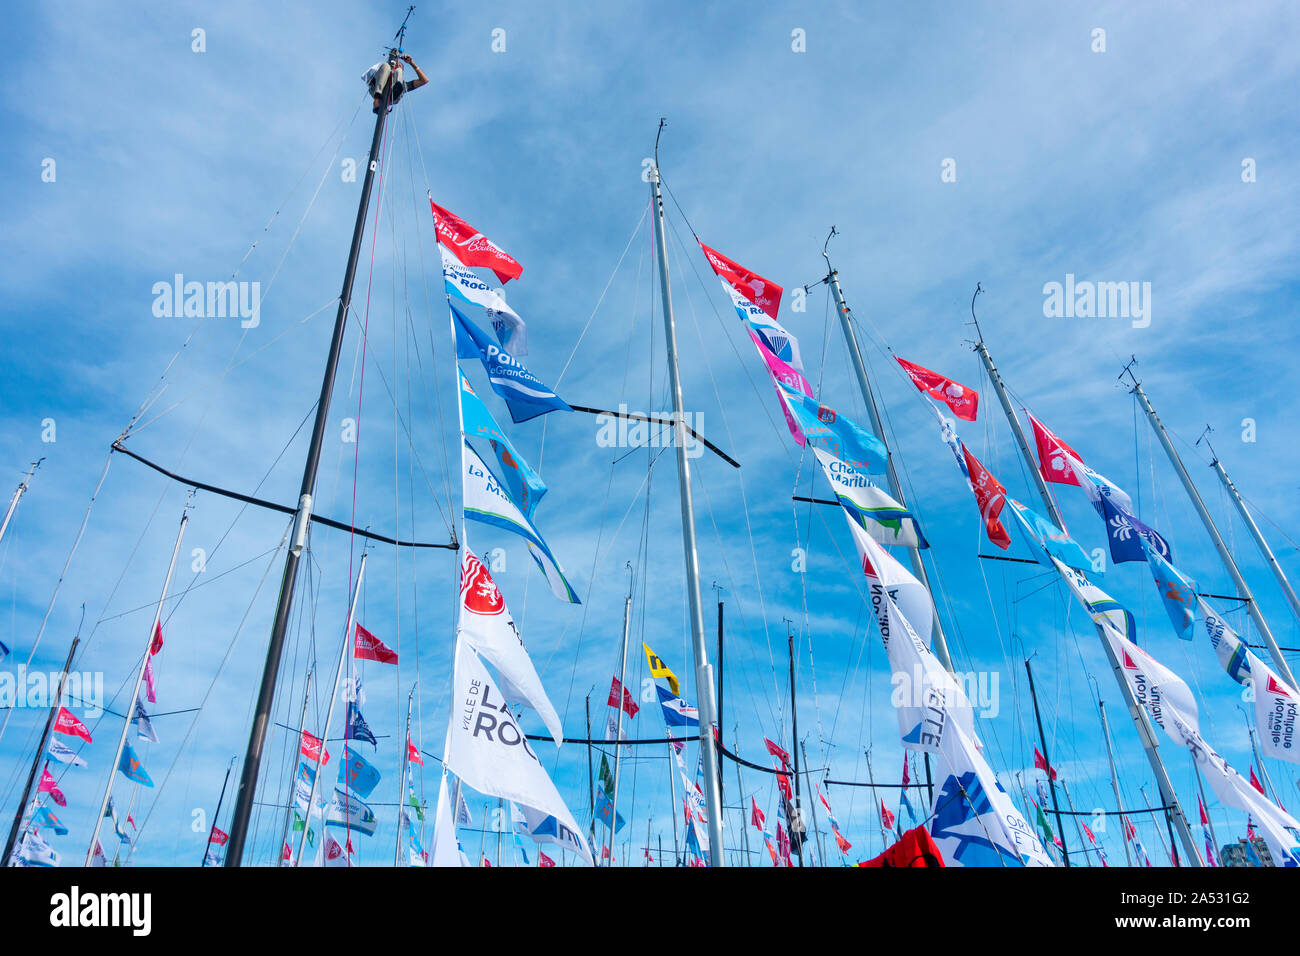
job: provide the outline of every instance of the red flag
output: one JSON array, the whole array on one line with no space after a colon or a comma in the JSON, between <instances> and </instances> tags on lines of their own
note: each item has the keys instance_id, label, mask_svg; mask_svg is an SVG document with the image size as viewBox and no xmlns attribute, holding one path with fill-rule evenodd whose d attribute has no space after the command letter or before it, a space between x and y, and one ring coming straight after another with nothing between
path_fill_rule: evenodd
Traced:
<instances>
[{"instance_id":1,"label":"red flag","mask_svg":"<svg viewBox=\"0 0 1300 956\"><path fill-rule=\"evenodd\" d=\"M620 706L620 695L622 709L631 717L635 717L639 710L638 706L633 700L627 688L622 685L618 678L614 676L607 702L609 706L617 708Z\"/></svg>"},{"instance_id":2,"label":"red flag","mask_svg":"<svg viewBox=\"0 0 1300 956\"><path fill-rule=\"evenodd\" d=\"M93 742L89 730L80 720L64 707L60 707L53 729L55 732L78 737L89 743Z\"/></svg>"},{"instance_id":3,"label":"red flag","mask_svg":"<svg viewBox=\"0 0 1300 956\"><path fill-rule=\"evenodd\" d=\"M211 833L209 841L210 844L223 845L227 843L229 837L225 832L214 826Z\"/></svg>"},{"instance_id":4,"label":"red flag","mask_svg":"<svg viewBox=\"0 0 1300 956\"><path fill-rule=\"evenodd\" d=\"M701 242L701 247L716 274L731 284L739 293L774 319L777 317L784 288L749 270Z\"/></svg>"},{"instance_id":5,"label":"red flag","mask_svg":"<svg viewBox=\"0 0 1300 956\"><path fill-rule=\"evenodd\" d=\"M764 827L765 817L761 810L757 806L755 799L751 795L751 803L752 807L751 816L751 823L758 830L762 831Z\"/></svg>"},{"instance_id":6,"label":"red flag","mask_svg":"<svg viewBox=\"0 0 1300 956\"><path fill-rule=\"evenodd\" d=\"M555 862L544 853L539 850L539 866L544 868L555 867Z\"/></svg>"},{"instance_id":7,"label":"red flag","mask_svg":"<svg viewBox=\"0 0 1300 956\"><path fill-rule=\"evenodd\" d=\"M1203 826L1208 826L1209 821L1206 809L1200 796L1198 794L1198 807L1200 815L1200 824Z\"/></svg>"},{"instance_id":8,"label":"red flag","mask_svg":"<svg viewBox=\"0 0 1300 956\"><path fill-rule=\"evenodd\" d=\"M880 804L881 823L885 829L892 829L895 821L894 815L886 806L882 798Z\"/></svg>"},{"instance_id":9,"label":"red flag","mask_svg":"<svg viewBox=\"0 0 1300 956\"><path fill-rule=\"evenodd\" d=\"M946 404L957 418L972 422L976 420L978 404L978 393L971 389L921 366L895 356L897 360L917 388Z\"/></svg>"},{"instance_id":10,"label":"red flag","mask_svg":"<svg viewBox=\"0 0 1300 956\"><path fill-rule=\"evenodd\" d=\"M1132 840L1136 835L1136 830L1133 824L1126 818L1124 818L1125 834L1126 841Z\"/></svg>"},{"instance_id":11,"label":"red flag","mask_svg":"<svg viewBox=\"0 0 1300 956\"><path fill-rule=\"evenodd\" d=\"M482 866L488 868L493 867L491 863L485 856L482 861Z\"/></svg>"},{"instance_id":12,"label":"red flag","mask_svg":"<svg viewBox=\"0 0 1300 956\"><path fill-rule=\"evenodd\" d=\"M1058 483L1080 485L1080 479L1068 458L1072 458L1082 463L1082 459L1076 452L1033 416L1029 414L1036 441L1041 473L1045 480Z\"/></svg>"},{"instance_id":13,"label":"red flag","mask_svg":"<svg viewBox=\"0 0 1300 956\"><path fill-rule=\"evenodd\" d=\"M847 854L852 847L852 844L845 838L843 836L838 829L833 828L833 834L840 852Z\"/></svg>"},{"instance_id":14,"label":"red flag","mask_svg":"<svg viewBox=\"0 0 1300 956\"><path fill-rule=\"evenodd\" d=\"M419 751L413 744L408 733L408 759L411 763L415 763L423 766L423 761Z\"/></svg>"},{"instance_id":15,"label":"red flag","mask_svg":"<svg viewBox=\"0 0 1300 956\"><path fill-rule=\"evenodd\" d=\"M302 734L300 753L305 756L314 761L319 757L322 764L327 764L329 760L328 749L325 750L322 758L321 755L321 740L308 732L304 730Z\"/></svg>"},{"instance_id":16,"label":"red flag","mask_svg":"<svg viewBox=\"0 0 1300 956\"><path fill-rule=\"evenodd\" d=\"M1256 838L1255 831L1251 820L1248 816L1248 821L1247 836L1249 840L1254 841Z\"/></svg>"},{"instance_id":17,"label":"red flag","mask_svg":"<svg viewBox=\"0 0 1300 956\"><path fill-rule=\"evenodd\" d=\"M283 861L287 861L291 860L291 851L289 843L286 841L283 845L281 859Z\"/></svg>"},{"instance_id":18,"label":"red flag","mask_svg":"<svg viewBox=\"0 0 1300 956\"><path fill-rule=\"evenodd\" d=\"M43 768L42 775L38 789L38 792L48 793L57 805L61 807L66 807L66 798L60 789L54 777L49 773L48 768Z\"/></svg>"},{"instance_id":19,"label":"red flag","mask_svg":"<svg viewBox=\"0 0 1300 956\"><path fill-rule=\"evenodd\" d=\"M382 663L398 664L398 654L369 632L358 623L356 629L354 647L354 658L359 659L371 660Z\"/></svg>"},{"instance_id":20,"label":"red flag","mask_svg":"<svg viewBox=\"0 0 1300 956\"><path fill-rule=\"evenodd\" d=\"M791 846L789 837L783 825L779 821L776 830L777 845L781 861L781 865L788 867L792 867L791 854Z\"/></svg>"},{"instance_id":21,"label":"red flag","mask_svg":"<svg viewBox=\"0 0 1300 956\"><path fill-rule=\"evenodd\" d=\"M857 864L858 867L941 867L945 866L942 856L925 826L920 826L904 833L901 839L875 858Z\"/></svg>"},{"instance_id":22,"label":"red flag","mask_svg":"<svg viewBox=\"0 0 1300 956\"><path fill-rule=\"evenodd\" d=\"M1010 547L1011 540L1007 532L998 519L1005 503L1006 493L1005 489L989 471L981 464L963 444L963 452L969 474L968 480L975 495L980 512L985 522L986 532L991 542L1005 550Z\"/></svg>"},{"instance_id":23,"label":"red flag","mask_svg":"<svg viewBox=\"0 0 1300 956\"><path fill-rule=\"evenodd\" d=\"M788 752L769 739L764 738L764 740L768 753L780 759L783 767L789 765L790 759Z\"/></svg>"},{"instance_id":24,"label":"red flag","mask_svg":"<svg viewBox=\"0 0 1300 956\"><path fill-rule=\"evenodd\" d=\"M647 847L644 852L645 852L645 858L648 863L656 862Z\"/></svg>"},{"instance_id":25,"label":"red flag","mask_svg":"<svg viewBox=\"0 0 1300 956\"><path fill-rule=\"evenodd\" d=\"M1083 829L1089 840L1094 846L1096 843L1095 837L1093 833L1090 829L1086 824L1081 824Z\"/></svg>"},{"instance_id":26,"label":"red flag","mask_svg":"<svg viewBox=\"0 0 1300 956\"><path fill-rule=\"evenodd\" d=\"M777 775L777 780L780 791L785 799L789 801L793 799L793 793L789 779L786 774L782 773Z\"/></svg>"},{"instance_id":27,"label":"red flag","mask_svg":"<svg viewBox=\"0 0 1300 956\"><path fill-rule=\"evenodd\" d=\"M908 761L906 752L904 755L904 762L902 778L902 786L905 791L910 781Z\"/></svg>"},{"instance_id":28,"label":"red flag","mask_svg":"<svg viewBox=\"0 0 1300 956\"><path fill-rule=\"evenodd\" d=\"M158 620L155 625L155 630L152 642L150 648L150 655L156 655L163 647L163 637L161 625L161 620Z\"/></svg>"},{"instance_id":29,"label":"red flag","mask_svg":"<svg viewBox=\"0 0 1300 956\"><path fill-rule=\"evenodd\" d=\"M522 271L522 266L498 246L459 217L436 204L430 199L439 243L450 251L463 264L470 267L486 267L492 270L503 285L511 278L518 278Z\"/></svg>"},{"instance_id":30,"label":"red flag","mask_svg":"<svg viewBox=\"0 0 1300 956\"><path fill-rule=\"evenodd\" d=\"M827 799L820 789L820 785L816 785L817 794L829 814L831 813L831 808Z\"/></svg>"},{"instance_id":31,"label":"red flag","mask_svg":"<svg viewBox=\"0 0 1300 956\"><path fill-rule=\"evenodd\" d=\"M1263 787L1256 776L1252 764L1249 769L1249 777L1251 786L1255 789L1262 795L1266 795Z\"/></svg>"},{"instance_id":32,"label":"red flag","mask_svg":"<svg viewBox=\"0 0 1300 956\"><path fill-rule=\"evenodd\" d=\"M1052 781L1057 780L1057 775L1056 771L1048 766L1046 758L1040 752L1036 746L1034 749L1034 767L1048 772Z\"/></svg>"}]
</instances>

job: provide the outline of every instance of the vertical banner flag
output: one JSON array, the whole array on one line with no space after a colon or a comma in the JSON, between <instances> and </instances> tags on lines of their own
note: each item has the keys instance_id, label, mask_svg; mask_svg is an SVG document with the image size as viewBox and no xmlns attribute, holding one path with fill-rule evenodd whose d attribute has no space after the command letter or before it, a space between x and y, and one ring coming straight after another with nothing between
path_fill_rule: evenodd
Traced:
<instances>
[{"instance_id":1,"label":"vertical banner flag","mask_svg":"<svg viewBox=\"0 0 1300 956\"><path fill-rule=\"evenodd\" d=\"M915 548L927 548L928 544L911 512L874 484L862 473L820 448L814 448L814 452L826 478L847 515L856 522L879 543L889 546L903 546Z\"/></svg>"},{"instance_id":2,"label":"vertical banner flag","mask_svg":"<svg viewBox=\"0 0 1300 956\"><path fill-rule=\"evenodd\" d=\"M1006 500L1006 490L1000 483L975 457L963 444L962 448L970 486L976 497L981 516L984 520L987 536L991 542L1004 550L1010 547L1011 539L998 518Z\"/></svg>"},{"instance_id":3,"label":"vertical banner flag","mask_svg":"<svg viewBox=\"0 0 1300 956\"><path fill-rule=\"evenodd\" d=\"M457 359L478 359L483 366L493 390L506 402L512 421L518 424L554 410L571 411L570 407L514 357L512 350L492 344L484 334L454 307L450 306L456 330Z\"/></svg>"},{"instance_id":4,"label":"vertical banner flag","mask_svg":"<svg viewBox=\"0 0 1300 956\"><path fill-rule=\"evenodd\" d=\"M520 506L525 515L531 516L547 490L545 484L524 458L518 453L470 384L463 370L458 368L461 393L460 403L462 432L468 437L487 441L491 446L513 498Z\"/></svg>"},{"instance_id":5,"label":"vertical banner flag","mask_svg":"<svg viewBox=\"0 0 1300 956\"><path fill-rule=\"evenodd\" d=\"M440 247L447 296L454 296L465 302L483 307L502 347L517 355L528 354L525 322L507 303L501 291L494 290L471 270L458 263L449 253L446 247Z\"/></svg>"}]
</instances>

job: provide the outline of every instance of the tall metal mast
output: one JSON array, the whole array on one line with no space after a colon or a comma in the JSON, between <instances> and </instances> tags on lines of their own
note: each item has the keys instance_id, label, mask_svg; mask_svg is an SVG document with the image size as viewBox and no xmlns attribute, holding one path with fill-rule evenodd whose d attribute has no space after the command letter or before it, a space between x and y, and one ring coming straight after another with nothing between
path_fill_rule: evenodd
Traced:
<instances>
[{"instance_id":1,"label":"tall metal mast","mask_svg":"<svg viewBox=\"0 0 1300 956\"><path fill-rule=\"evenodd\" d=\"M614 792L611 796L611 816L609 824L611 852L608 866L613 866L613 854L618 816L617 812L623 747L619 742L622 738L624 708L622 698L618 703L614 749L615 753L614 770ZM629 589L625 599L625 604L622 633L622 652L619 677L620 695L626 694L626 670L633 584L633 574L630 561L627 566L629 571Z\"/></svg>"},{"instance_id":2,"label":"tall metal mast","mask_svg":"<svg viewBox=\"0 0 1300 956\"><path fill-rule=\"evenodd\" d=\"M1158 750L1158 741L1146 713L1138 703L1112 647L1101 626L1097 623L1096 628L1102 646L1118 685L1120 693L1134 723L1156 780L1164 804L1170 807L1175 827L1193 865L1201 864L1192 834ZM982 291L978 283L970 305L977 333L976 352L980 355L992 385L1007 418L1028 470L1033 476L1042 501L1052 521L1064 531L1064 520L1042 476L1019 419L1012 406L1001 377L984 343L974 310L975 299Z\"/></svg>"},{"instance_id":3,"label":"tall metal mast","mask_svg":"<svg viewBox=\"0 0 1300 956\"><path fill-rule=\"evenodd\" d=\"M23 495L28 488L29 483L34 473L44 459L43 457L31 464L28 471L18 485L11 498L3 519L0 523L0 541L2 541L13 516Z\"/></svg>"},{"instance_id":4,"label":"tall metal mast","mask_svg":"<svg viewBox=\"0 0 1300 956\"><path fill-rule=\"evenodd\" d=\"M286 557L278 600L246 753L236 794L225 866L236 867L241 865L250 822L266 737L271 721L279 668L294 598L299 564L305 547L319 463L352 294L374 177L380 161L380 148L393 87L392 81L385 84L377 114L332 336L317 404L314 424L302 479L291 544Z\"/></svg>"},{"instance_id":5,"label":"tall metal mast","mask_svg":"<svg viewBox=\"0 0 1300 956\"><path fill-rule=\"evenodd\" d=\"M1281 677L1293 687L1300 687L1280 649L1250 589L1226 545L1163 425L1141 385L1131 371L1132 361L1126 371L1134 385L1132 392L1137 398L1181 481L1235 586L1238 594L1246 603L1249 612L1272 657Z\"/></svg>"},{"instance_id":6,"label":"tall metal mast","mask_svg":"<svg viewBox=\"0 0 1300 956\"><path fill-rule=\"evenodd\" d=\"M828 274L823 281L830 287L848 351L875 434L887 448L886 474L891 494L903 507L907 507L907 502L896 472L893 452L889 449L888 440L866 370L861 351L852 322L851 312L845 300L838 278L838 273L831 264L825 245L822 253L827 262ZM932 644L941 663L951 674L953 667L936 602L932 625ZM913 572L926 588L934 602L933 591L919 549L907 548ZM837 233L833 225L826 243Z\"/></svg>"},{"instance_id":7,"label":"tall metal mast","mask_svg":"<svg viewBox=\"0 0 1300 956\"><path fill-rule=\"evenodd\" d=\"M1116 801L1116 808L1121 814L1121 827L1124 827L1126 819L1122 814L1123 804L1114 757L1108 722L1105 714L1104 703L1099 696L1098 703L1100 718L1111 778L1112 786ZM1128 843L1127 833L1125 831L1123 843L1127 866L1132 866L1132 861Z\"/></svg>"},{"instance_id":8,"label":"tall metal mast","mask_svg":"<svg viewBox=\"0 0 1300 956\"><path fill-rule=\"evenodd\" d=\"M710 845L709 863L714 867L725 866L722 847L722 810L718 782L718 756L713 735L716 718L715 687L705 639L689 460L687 456L687 431L678 363L678 353L669 277L663 203L657 155L657 135L654 165L649 171L665 330L666 358L673 404L675 441L683 535L684 560L699 713L699 743L703 762L704 794L707 808ZM660 135L665 122L661 118L659 130Z\"/></svg>"},{"instance_id":9,"label":"tall metal mast","mask_svg":"<svg viewBox=\"0 0 1300 956\"><path fill-rule=\"evenodd\" d=\"M1024 661L1028 679L1040 743L1043 749L1043 755L1054 812L1060 837L1060 843L1065 867L1069 868L1070 864L1068 847L1064 835L1064 830L1057 796L1055 775L1046 740L1038 704L1031 666L1029 658Z\"/></svg>"},{"instance_id":10,"label":"tall metal mast","mask_svg":"<svg viewBox=\"0 0 1300 956\"><path fill-rule=\"evenodd\" d=\"M206 867L213 836L217 828L220 813L223 803L231 772L237 757L233 757L228 765L217 805L212 818L212 823L209 830L209 835L201 865L201 868Z\"/></svg>"},{"instance_id":11,"label":"tall metal mast","mask_svg":"<svg viewBox=\"0 0 1300 956\"><path fill-rule=\"evenodd\" d=\"M787 820L792 843L797 832L799 836L797 850L800 868L804 867L804 844L807 836L806 829L803 825L801 805L800 757L799 740L797 726L797 704L795 680L795 664L793 634L791 622L786 618L788 630L789 676L792 729L791 748L793 761L794 791L794 811L791 819ZM802 826L802 831L797 830Z\"/></svg>"},{"instance_id":12,"label":"tall metal mast","mask_svg":"<svg viewBox=\"0 0 1300 956\"><path fill-rule=\"evenodd\" d=\"M1208 439L1208 433L1211 429L1207 426L1206 433L1202 437L1211 453L1212 459L1211 466L1216 472L1237 508L1246 526L1274 575L1295 616L1300 620L1300 599L1293 588L1232 480L1230 479Z\"/></svg>"}]
</instances>

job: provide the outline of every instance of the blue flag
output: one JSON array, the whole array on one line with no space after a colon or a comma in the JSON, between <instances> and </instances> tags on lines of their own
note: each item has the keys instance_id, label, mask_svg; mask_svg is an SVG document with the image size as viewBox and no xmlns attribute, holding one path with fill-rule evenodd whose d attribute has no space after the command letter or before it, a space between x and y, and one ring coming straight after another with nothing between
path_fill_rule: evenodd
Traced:
<instances>
[{"instance_id":1,"label":"blue flag","mask_svg":"<svg viewBox=\"0 0 1300 956\"><path fill-rule=\"evenodd\" d=\"M468 437L486 439L491 446L513 498L525 515L531 517L547 489L538 475L514 448L489 411L472 387L463 371L459 369L462 432Z\"/></svg>"},{"instance_id":2,"label":"blue flag","mask_svg":"<svg viewBox=\"0 0 1300 956\"><path fill-rule=\"evenodd\" d=\"M148 774L144 769L141 761L136 755L128 741L124 746L118 768L129 780L153 788L153 783Z\"/></svg>"},{"instance_id":3,"label":"blue flag","mask_svg":"<svg viewBox=\"0 0 1300 956\"><path fill-rule=\"evenodd\" d=\"M1147 552L1143 542L1164 559L1172 561L1172 552L1167 542L1154 530L1115 503L1111 497L1101 496L1100 505L1108 533L1112 562L1119 563L1146 560Z\"/></svg>"},{"instance_id":4,"label":"blue flag","mask_svg":"<svg viewBox=\"0 0 1300 956\"><path fill-rule=\"evenodd\" d=\"M656 688L663 713L665 724L670 727L681 726L690 728L699 726L699 718L697 709L687 704L685 700L676 696L668 689L656 684Z\"/></svg>"},{"instance_id":5,"label":"blue flag","mask_svg":"<svg viewBox=\"0 0 1300 956\"><path fill-rule=\"evenodd\" d=\"M851 420L808 396L777 381L786 406L808 440L820 439L824 448L836 457L858 471L866 473L883 473L886 469L887 454L884 444L875 436Z\"/></svg>"},{"instance_id":6,"label":"blue flag","mask_svg":"<svg viewBox=\"0 0 1300 956\"><path fill-rule=\"evenodd\" d=\"M51 828L56 835L65 835L69 832L67 827L62 823L49 807L42 806L37 809L32 821L38 826L45 826Z\"/></svg>"},{"instance_id":7,"label":"blue flag","mask_svg":"<svg viewBox=\"0 0 1300 956\"><path fill-rule=\"evenodd\" d=\"M614 812L612 801L602 788L597 791L595 813L596 819L608 828ZM623 817L620 813L617 817L617 822L613 829L616 834L626 824Z\"/></svg>"},{"instance_id":8,"label":"blue flag","mask_svg":"<svg viewBox=\"0 0 1300 956\"><path fill-rule=\"evenodd\" d=\"M349 701L347 705L344 738L349 739L368 742L377 748L377 741L354 702Z\"/></svg>"},{"instance_id":9,"label":"blue flag","mask_svg":"<svg viewBox=\"0 0 1300 956\"><path fill-rule=\"evenodd\" d=\"M357 752L345 745L344 757L340 764L339 782L345 789L349 789L363 798L369 797L382 775Z\"/></svg>"},{"instance_id":10,"label":"blue flag","mask_svg":"<svg viewBox=\"0 0 1300 956\"><path fill-rule=\"evenodd\" d=\"M0 661L7 657L10 653L9 647L2 642L0 642Z\"/></svg>"},{"instance_id":11,"label":"blue flag","mask_svg":"<svg viewBox=\"0 0 1300 956\"><path fill-rule=\"evenodd\" d=\"M457 359L479 359L483 365L492 388L505 400L512 419L516 424L555 410L571 410L569 406L507 351L492 342L454 307L450 306L456 329Z\"/></svg>"},{"instance_id":12,"label":"blue flag","mask_svg":"<svg viewBox=\"0 0 1300 956\"><path fill-rule=\"evenodd\" d=\"M1188 641L1192 640L1196 617L1197 597L1194 583L1188 581L1151 546L1143 539L1149 566L1162 600L1178 637Z\"/></svg>"},{"instance_id":13,"label":"blue flag","mask_svg":"<svg viewBox=\"0 0 1300 956\"><path fill-rule=\"evenodd\" d=\"M1022 531L1031 543L1031 549L1036 551L1040 548L1069 567L1083 571L1092 571L1092 562L1080 546L1065 532L1044 516L1008 497L1007 501ZM1049 561L1039 561L1051 567Z\"/></svg>"}]
</instances>

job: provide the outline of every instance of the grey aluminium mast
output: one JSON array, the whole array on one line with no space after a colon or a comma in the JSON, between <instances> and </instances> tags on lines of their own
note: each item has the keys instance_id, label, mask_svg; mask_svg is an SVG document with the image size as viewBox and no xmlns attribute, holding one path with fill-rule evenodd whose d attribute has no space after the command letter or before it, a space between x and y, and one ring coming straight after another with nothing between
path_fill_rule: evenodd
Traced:
<instances>
[{"instance_id":1,"label":"grey aluminium mast","mask_svg":"<svg viewBox=\"0 0 1300 956\"><path fill-rule=\"evenodd\" d=\"M876 436L886 446L886 475L891 495L906 509L907 503L896 472L894 453L889 445L853 325L851 312L844 298L837 272L831 264L827 249L830 239L838 233L833 225L823 248L823 256L826 260L828 275L820 281L828 285L832 293L849 355L853 365L858 384ZM937 656L947 671L954 671L945 635L926 570L919 549L907 548L913 572L925 587L935 605L932 627L932 642Z\"/></svg>"},{"instance_id":2,"label":"grey aluminium mast","mask_svg":"<svg viewBox=\"0 0 1300 956\"><path fill-rule=\"evenodd\" d=\"M378 109L330 344L321 385L310 443L304 467L290 545L286 557L277 604L247 747L236 792L225 866L238 867L242 865L267 733L270 725L281 659L294 599L299 566L305 546L322 448L359 257L387 114L391 104L392 86L390 82L385 84ZM405 23L396 38L400 42L405 29Z\"/></svg>"},{"instance_id":3,"label":"grey aluminium mast","mask_svg":"<svg viewBox=\"0 0 1300 956\"><path fill-rule=\"evenodd\" d=\"M1161 421L1131 368L1137 361L1133 358L1120 376L1127 374L1133 383L1132 391L1145 413L1151 426L1170 460L1222 561L1272 657L1281 677L1294 688L1300 687L1248 585L1208 511Z\"/></svg>"},{"instance_id":4,"label":"grey aluminium mast","mask_svg":"<svg viewBox=\"0 0 1300 956\"><path fill-rule=\"evenodd\" d=\"M1100 624L1096 624L1098 635L1123 699L1137 730L1160 792L1162 801L1169 811L1190 863L1197 866L1203 865L1189 826L1158 750L1158 742L1147 715L1138 702L1110 643ZM975 298L983 291L978 283L971 301L971 312L977 335L975 349L982 361L1040 497L1052 521L1064 531L1064 521L1033 456L1022 426L1013 408L1000 375L984 342L974 309Z\"/></svg>"}]
</instances>

